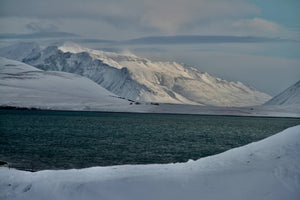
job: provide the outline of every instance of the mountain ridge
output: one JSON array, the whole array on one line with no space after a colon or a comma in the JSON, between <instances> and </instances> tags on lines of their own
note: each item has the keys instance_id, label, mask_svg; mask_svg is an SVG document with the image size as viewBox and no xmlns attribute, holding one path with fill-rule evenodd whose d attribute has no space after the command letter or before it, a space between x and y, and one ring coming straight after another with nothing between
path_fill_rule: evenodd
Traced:
<instances>
[{"instance_id":1,"label":"mountain ridge","mask_svg":"<svg viewBox=\"0 0 300 200\"><path fill-rule=\"evenodd\" d=\"M139 101L152 102L201 105L224 106L245 106L260 105L270 99L270 96L245 85L240 82L231 82L214 77L189 66L173 62L153 62L148 59L139 57L129 53L114 53L88 49L72 43L65 43L62 45L49 46L45 48L39 48L31 44L32 50L28 50L28 55L21 54L17 59L11 46L9 52L4 50L0 51L0 55L7 57L12 57L23 62L44 70L62 71L79 74L92 80L113 93L122 97Z\"/></svg>"},{"instance_id":2,"label":"mountain ridge","mask_svg":"<svg viewBox=\"0 0 300 200\"><path fill-rule=\"evenodd\" d=\"M264 105L293 105L300 104L300 79L299 81L292 85L282 92L277 95L273 98L265 103Z\"/></svg>"},{"instance_id":3,"label":"mountain ridge","mask_svg":"<svg viewBox=\"0 0 300 200\"><path fill-rule=\"evenodd\" d=\"M120 106L121 110L130 107L130 102L115 95L89 79L81 76L80 75L57 71L44 71L21 62L0 57L0 106L10 106L30 108L48 109L77 110L88 110L91 108L106 111L111 111L118 110Z\"/></svg>"}]
</instances>

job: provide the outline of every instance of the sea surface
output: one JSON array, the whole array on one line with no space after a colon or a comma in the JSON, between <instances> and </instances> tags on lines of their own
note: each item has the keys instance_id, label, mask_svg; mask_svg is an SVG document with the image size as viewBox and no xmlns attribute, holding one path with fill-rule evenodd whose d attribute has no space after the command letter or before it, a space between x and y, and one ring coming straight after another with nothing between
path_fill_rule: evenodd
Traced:
<instances>
[{"instance_id":1,"label":"sea surface","mask_svg":"<svg viewBox=\"0 0 300 200\"><path fill-rule=\"evenodd\" d=\"M83 168L95 166L104 166L130 164L141 164L185 162L191 159L196 159L215 154L265 138L292 126L300 125L300 119L294 118L241 117L231 116L176 115L172 114L145 114L123 113L79 112L51 111L7 110L0 110L0 160L8 162L10 167L25 170L35 171L49 169L60 169Z\"/></svg>"}]
</instances>

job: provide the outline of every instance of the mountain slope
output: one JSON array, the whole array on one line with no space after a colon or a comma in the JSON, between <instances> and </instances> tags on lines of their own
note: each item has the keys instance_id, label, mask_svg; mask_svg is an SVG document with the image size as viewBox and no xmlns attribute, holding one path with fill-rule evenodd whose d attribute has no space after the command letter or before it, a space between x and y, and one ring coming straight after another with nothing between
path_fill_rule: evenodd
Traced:
<instances>
[{"instance_id":1,"label":"mountain slope","mask_svg":"<svg viewBox=\"0 0 300 200\"><path fill-rule=\"evenodd\" d=\"M84 48L78 45L70 43L66 43L61 46L49 46L39 51L35 47L30 50L26 49L27 55L20 56L16 59L31 65L43 70L62 71L78 74L89 78L108 90L120 96L131 99L150 102L209 105L218 106L242 106L259 105L270 99L270 96L249 87L239 82L229 82L212 76L207 73L202 73L195 69L179 63L171 62L153 62L147 59L141 58L131 54L123 54L111 53ZM11 46L8 53L2 50L0 53L5 56L15 57Z\"/></svg>"},{"instance_id":2,"label":"mountain slope","mask_svg":"<svg viewBox=\"0 0 300 200\"><path fill-rule=\"evenodd\" d=\"M101 108L101 110L109 110L113 107L125 107L131 103L118 97L87 78L78 75L62 72L53 72L40 70L20 62L0 57L0 104L4 106L31 107L36 107L46 109L62 109L83 110L87 110L91 107L96 108Z\"/></svg>"},{"instance_id":3,"label":"mountain slope","mask_svg":"<svg viewBox=\"0 0 300 200\"><path fill-rule=\"evenodd\" d=\"M0 56L6 57L6 58L14 60L19 60L20 62L20 58L23 58L29 55L29 54L39 52L41 49L38 43L34 42L20 42L13 45L6 47L1 48L0 51Z\"/></svg>"},{"instance_id":4,"label":"mountain slope","mask_svg":"<svg viewBox=\"0 0 300 200\"><path fill-rule=\"evenodd\" d=\"M266 101L265 105L291 105L300 104L300 81L298 81L298 82L288 88L281 93L276 96L267 102Z\"/></svg>"}]
</instances>

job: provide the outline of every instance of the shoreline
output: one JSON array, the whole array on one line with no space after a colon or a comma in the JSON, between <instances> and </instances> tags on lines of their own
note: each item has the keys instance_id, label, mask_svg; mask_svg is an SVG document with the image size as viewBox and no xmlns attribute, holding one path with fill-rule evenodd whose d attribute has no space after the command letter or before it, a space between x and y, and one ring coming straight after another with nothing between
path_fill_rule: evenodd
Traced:
<instances>
[{"instance_id":1,"label":"shoreline","mask_svg":"<svg viewBox=\"0 0 300 200\"><path fill-rule=\"evenodd\" d=\"M81 169L61 170L48 170L33 172L24 171L0 167L0 176L2 181L0 181L0 198L19 199L75 199L82 199L82 197L89 199L97 199L104 196L108 199L116 199L116 194L123 199L151 199L246 199L267 199L297 199L299 196L299 186L293 177L296 177L299 171L299 144L299 134L300 126L298 125L284 130L267 138L211 156L189 161L184 163L167 164L133 165L125 165L106 167L94 167Z\"/></svg>"},{"instance_id":2,"label":"shoreline","mask_svg":"<svg viewBox=\"0 0 300 200\"><path fill-rule=\"evenodd\" d=\"M227 111L232 112L239 111L243 110L247 108L251 111L257 111L251 107L215 107L204 106L200 107L203 108L202 113L197 111L193 113L191 112L180 112L172 111L174 112L163 111L159 111L151 112L151 110L147 111L129 111L113 111L97 110L83 110L77 109L79 110L61 109L50 109L34 107L28 107L8 106L0 106L0 111L10 111L8 110L15 111L37 111L70 112L93 113L107 113L134 114L150 114L173 115L191 115L204 116L237 117L243 117L266 118L290 118L299 119L300 117L300 113L299 116L269 115L256 113L244 113L240 115L237 114L223 113ZM185 106L189 107L193 107L196 105L191 105L169 104L159 104L162 105L173 106L178 107ZM219 113L208 113L211 112L215 112L214 108L215 109L224 109L218 112L221 112ZM290 113L292 114L296 114L298 115L298 113ZM195 107L199 108L199 106ZM148 106L150 105L145 104Z\"/></svg>"}]
</instances>

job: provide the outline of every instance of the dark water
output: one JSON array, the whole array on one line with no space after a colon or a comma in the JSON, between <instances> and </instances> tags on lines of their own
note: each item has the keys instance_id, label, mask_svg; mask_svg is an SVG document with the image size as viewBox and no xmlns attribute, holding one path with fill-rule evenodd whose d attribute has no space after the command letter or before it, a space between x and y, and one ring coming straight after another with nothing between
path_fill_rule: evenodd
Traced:
<instances>
[{"instance_id":1,"label":"dark water","mask_svg":"<svg viewBox=\"0 0 300 200\"><path fill-rule=\"evenodd\" d=\"M8 111L0 110L0 160L8 161L11 167L27 170L58 169L81 168L96 166L127 164L166 163L185 161L211 155L267 137L289 127L300 124L300 119L284 118L233 117L221 116L179 115L157 114L102 113L80 112L42 111Z\"/></svg>"}]
</instances>

